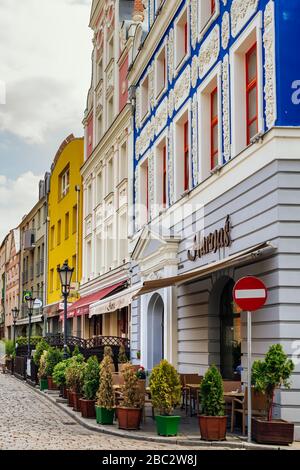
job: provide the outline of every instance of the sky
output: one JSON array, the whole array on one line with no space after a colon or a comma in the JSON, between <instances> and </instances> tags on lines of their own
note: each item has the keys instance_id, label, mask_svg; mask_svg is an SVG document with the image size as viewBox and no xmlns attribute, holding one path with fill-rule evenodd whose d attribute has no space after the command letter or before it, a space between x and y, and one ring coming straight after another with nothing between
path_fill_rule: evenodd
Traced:
<instances>
[{"instance_id":1,"label":"sky","mask_svg":"<svg viewBox=\"0 0 300 470\"><path fill-rule=\"evenodd\" d=\"M92 0L0 0L0 243L10 229L18 226L22 217L37 203L39 179L50 169L51 163L62 141L71 133L78 137L83 135L82 122L91 75L92 32L88 26Z\"/></svg>"}]
</instances>

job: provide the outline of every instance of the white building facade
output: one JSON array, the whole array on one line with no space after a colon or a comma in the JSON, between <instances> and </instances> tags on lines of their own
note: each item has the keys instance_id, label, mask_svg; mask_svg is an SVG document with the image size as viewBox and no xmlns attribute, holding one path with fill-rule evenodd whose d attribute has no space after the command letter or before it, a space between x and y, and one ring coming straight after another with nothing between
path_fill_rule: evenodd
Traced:
<instances>
[{"instance_id":1,"label":"white building facade","mask_svg":"<svg viewBox=\"0 0 300 470\"><path fill-rule=\"evenodd\" d=\"M284 38L285 48L295 45L300 3L268 0L169 0L159 1L149 0L145 3L147 35L143 40L142 25L137 28L133 46L136 55L128 77L130 87L135 90L134 133L134 156L130 169L131 190L135 214L130 220L130 251L132 259L132 285L142 289L132 304L131 339L133 357L141 350L141 364L150 369L164 357L174 364L181 373L204 373L211 364L218 364L224 379L238 378L239 365L243 367L241 379L245 381L247 372L246 317L233 302L232 289L235 282L244 275L256 275L265 282L269 293L266 306L253 315L253 360L263 357L271 344L280 343L295 363L291 389L278 392L276 396L276 416L295 422L295 438L300 439L300 362L297 353L300 335L299 307L300 251L299 233L300 223L299 206L300 82L296 80L298 65L295 57L287 56L279 45Z\"/></svg>"}]
</instances>

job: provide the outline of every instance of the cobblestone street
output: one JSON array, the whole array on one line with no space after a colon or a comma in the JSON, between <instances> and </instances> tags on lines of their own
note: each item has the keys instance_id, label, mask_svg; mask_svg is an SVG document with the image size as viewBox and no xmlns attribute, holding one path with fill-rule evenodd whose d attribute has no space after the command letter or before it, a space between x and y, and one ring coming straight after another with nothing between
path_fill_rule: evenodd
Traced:
<instances>
[{"instance_id":1,"label":"cobblestone street","mask_svg":"<svg viewBox=\"0 0 300 470\"><path fill-rule=\"evenodd\" d=\"M27 385L8 375L0 374L0 449L13 450L62 450L66 449L87 450L131 450L135 449L144 450L160 450L183 449L183 447L176 445L172 446L126 439L90 431L77 424L74 420L47 400L40 397Z\"/></svg>"}]
</instances>

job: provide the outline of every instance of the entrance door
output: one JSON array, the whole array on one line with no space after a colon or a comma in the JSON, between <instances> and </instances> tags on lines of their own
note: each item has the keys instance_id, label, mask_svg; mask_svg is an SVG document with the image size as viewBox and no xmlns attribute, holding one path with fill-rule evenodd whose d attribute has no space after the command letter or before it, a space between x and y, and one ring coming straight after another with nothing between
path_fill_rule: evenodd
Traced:
<instances>
[{"instance_id":1,"label":"entrance door","mask_svg":"<svg viewBox=\"0 0 300 470\"><path fill-rule=\"evenodd\" d=\"M151 299L148 306L147 331L147 347L148 363L147 365L150 370L162 360L164 356L164 304L161 296L157 294L154 294Z\"/></svg>"},{"instance_id":2,"label":"entrance door","mask_svg":"<svg viewBox=\"0 0 300 470\"><path fill-rule=\"evenodd\" d=\"M241 364L241 320L240 315L237 311L234 304L232 290L233 292L234 282L231 278L225 286L221 295L220 302L220 365L222 377L225 379L238 379L240 373L238 368Z\"/></svg>"}]
</instances>

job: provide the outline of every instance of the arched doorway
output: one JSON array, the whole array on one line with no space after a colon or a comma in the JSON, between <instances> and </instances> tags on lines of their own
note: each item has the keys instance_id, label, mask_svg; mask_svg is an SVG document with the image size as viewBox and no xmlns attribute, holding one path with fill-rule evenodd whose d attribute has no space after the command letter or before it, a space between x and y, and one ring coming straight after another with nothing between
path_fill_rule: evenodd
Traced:
<instances>
[{"instance_id":1,"label":"arched doorway","mask_svg":"<svg viewBox=\"0 0 300 470\"><path fill-rule=\"evenodd\" d=\"M241 315L233 300L233 288L235 283L233 279L229 279L224 287L220 297L220 369L223 379L232 379L239 378L241 362Z\"/></svg>"},{"instance_id":2,"label":"arched doorway","mask_svg":"<svg viewBox=\"0 0 300 470\"><path fill-rule=\"evenodd\" d=\"M147 351L148 361L147 368L151 370L157 364L163 359L164 355L164 303L162 297L158 294L154 294L151 298L148 305L147 318Z\"/></svg>"}]
</instances>

